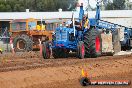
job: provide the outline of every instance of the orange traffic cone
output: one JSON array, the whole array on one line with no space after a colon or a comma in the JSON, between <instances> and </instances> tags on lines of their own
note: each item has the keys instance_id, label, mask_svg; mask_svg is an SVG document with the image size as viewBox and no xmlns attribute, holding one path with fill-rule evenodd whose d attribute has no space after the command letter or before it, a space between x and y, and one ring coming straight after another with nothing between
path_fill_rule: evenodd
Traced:
<instances>
[{"instance_id":1,"label":"orange traffic cone","mask_svg":"<svg viewBox=\"0 0 132 88\"><path fill-rule=\"evenodd\" d=\"M81 75L82 73L82 77L87 77L88 75L87 71L83 69L82 68Z\"/></svg>"}]
</instances>

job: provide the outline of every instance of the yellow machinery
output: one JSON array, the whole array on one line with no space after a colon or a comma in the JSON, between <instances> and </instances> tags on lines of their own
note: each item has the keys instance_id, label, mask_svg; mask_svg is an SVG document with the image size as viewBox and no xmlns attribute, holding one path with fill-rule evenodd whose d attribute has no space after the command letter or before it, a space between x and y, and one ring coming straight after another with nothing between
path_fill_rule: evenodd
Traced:
<instances>
[{"instance_id":1,"label":"yellow machinery","mask_svg":"<svg viewBox=\"0 0 132 88\"><path fill-rule=\"evenodd\" d=\"M43 25L44 24L37 25L37 20L36 20L32 18L28 19L24 19L18 20L14 20L10 22L10 34L13 39L13 42L15 51L30 51L34 49L39 49L39 40L38 42L39 38L42 42L45 41L51 41L52 39L52 35L54 27L54 23L51 23Z\"/></svg>"}]
</instances>

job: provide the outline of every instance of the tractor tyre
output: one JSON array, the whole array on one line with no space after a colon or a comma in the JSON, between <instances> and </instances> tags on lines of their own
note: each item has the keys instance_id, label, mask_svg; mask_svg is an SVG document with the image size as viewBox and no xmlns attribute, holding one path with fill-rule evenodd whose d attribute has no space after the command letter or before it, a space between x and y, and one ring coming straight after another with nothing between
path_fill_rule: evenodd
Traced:
<instances>
[{"instance_id":1,"label":"tractor tyre","mask_svg":"<svg viewBox=\"0 0 132 88\"><path fill-rule=\"evenodd\" d=\"M43 46L42 53L44 59L49 59L51 54L50 46L48 42L43 42Z\"/></svg>"},{"instance_id":2,"label":"tractor tyre","mask_svg":"<svg viewBox=\"0 0 132 88\"><path fill-rule=\"evenodd\" d=\"M85 55L85 47L83 41L79 41L77 48L77 57L81 59L83 59Z\"/></svg>"},{"instance_id":3,"label":"tractor tyre","mask_svg":"<svg viewBox=\"0 0 132 88\"><path fill-rule=\"evenodd\" d=\"M21 35L19 35L14 38L13 43L15 51L18 52L31 51L33 48L32 49L33 43L32 39L27 35L23 34Z\"/></svg>"},{"instance_id":4,"label":"tractor tyre","mask_svg":"<svg viewBox=\"0 0 132 88\"><path fill-rule=\"evenodd\" d=\"M93 27L90 29L86 32L85 31L84 38L84 42L83 40L85 47L85 57L92 57L93 58L101 56L102 45L101 42L101 33L98 31Z\"/></svg>"}]
</instances>

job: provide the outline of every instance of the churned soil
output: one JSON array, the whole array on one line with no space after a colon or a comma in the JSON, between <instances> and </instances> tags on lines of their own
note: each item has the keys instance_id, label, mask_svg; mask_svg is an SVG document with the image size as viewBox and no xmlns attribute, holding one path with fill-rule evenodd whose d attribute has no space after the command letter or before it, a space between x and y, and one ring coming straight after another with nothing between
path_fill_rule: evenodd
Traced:
<instances>
[{"instance_id":1,"label":"churned soil","mask_svg":"<svg viewBox=\"0 0 132 88\"><path fill-rule=\"evenodd\" d=\"M81 77L81 72L82 68L86 70L88 74L88 77L92 80L128 80L132 81L132 55L114 56L104 56L96 58L91 58L79 59L75 57L64 58L54 59L53 58L44 60L39 53L40 52L20 52L13 55L10 53L6 53L0 54L0 88L83 88L80 84L79 80L82 76ZM95 85L97 86L88 86L88 88L114 88L132 88L132 85L122 86L113 86L115 85L109 86L104 86L98 85L100 86Z\"/></svg>"}]
</instances>

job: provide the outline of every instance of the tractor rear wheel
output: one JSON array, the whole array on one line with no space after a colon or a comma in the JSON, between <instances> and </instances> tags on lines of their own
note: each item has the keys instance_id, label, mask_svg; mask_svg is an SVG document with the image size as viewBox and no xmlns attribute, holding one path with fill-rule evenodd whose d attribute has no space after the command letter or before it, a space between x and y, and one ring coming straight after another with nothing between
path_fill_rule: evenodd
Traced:
<instances>
[{"instance_id":1,"label":"tractor rear wheel","mask_svg":"<svg viewBox=\"0 0 132 88\"><path fill-rule=\"evenodd\" d=\"M22 52L27 51L31 51L32 49L33 43L32 39L27 35L23 34L22 35L16 36L13 41L14 48L16 52L17 52L24 51Z\"/></svg>"},{"instance_id":2,"label":"tractor rear wheel","mask_svg":"<svg viewBox=\"0 0 132 88\"><path fill-rule=\"evenodd\" d=\"M43 42L43 47L42 54L44 59L49 59L51 54L51 52L50 47L48 42Z\"/></svg>"},{"instance_id":3,"label":"tractor rear wheel","mask_svg":"<svg viewBox=\"0 0 132 88\"><path fill-rule=\"evenodd\" d=\"M88 57L96 57L101 56L102 45L101 42L101 33L98 31L97 31L94 27L90 29L84 34L84 38L85 52L85 56Z\"/></svg>"},{"instance_id":4,"label":"tractor rear wheel","mask_svg":"<svg viewBox=\"0 0 132 88\"><path fill-rule=\"evenodd\" d=\"M77 49L77 57L81 59L83 59L85 54L85 50L84 43L81 41L79 41Z\"/></svg>"}]
</instances>

